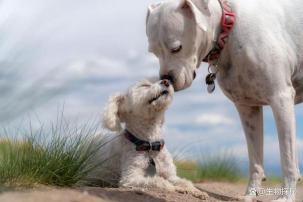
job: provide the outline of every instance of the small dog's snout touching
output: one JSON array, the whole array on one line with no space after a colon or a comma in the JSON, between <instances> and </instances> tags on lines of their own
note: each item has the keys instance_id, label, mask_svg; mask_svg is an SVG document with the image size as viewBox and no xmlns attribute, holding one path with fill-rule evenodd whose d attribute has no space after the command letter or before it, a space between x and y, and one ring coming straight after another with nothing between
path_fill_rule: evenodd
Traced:
<instances>
[{"instance_id":1,"label":"small dog's snout touching","mask_svg":"<svg viewBox=\"0 0 303 202\"><path fill-rule=\"evenodd\" d=\"M167 80L172 83L174 82L174 79L172 75L161 75L161 78L159 79L163 80Z\"/></svg>"},{"instance_id":2,"label":"small dog's snout touching","mask_svg":"<svg viewBox=\"0 0 303 202\"><path fill-rule=\"evenodd\" d=\"M159 83L167 87L171 86L170 85L170 81L166 79L164 79Z\"/></svg>"}]
</instances>

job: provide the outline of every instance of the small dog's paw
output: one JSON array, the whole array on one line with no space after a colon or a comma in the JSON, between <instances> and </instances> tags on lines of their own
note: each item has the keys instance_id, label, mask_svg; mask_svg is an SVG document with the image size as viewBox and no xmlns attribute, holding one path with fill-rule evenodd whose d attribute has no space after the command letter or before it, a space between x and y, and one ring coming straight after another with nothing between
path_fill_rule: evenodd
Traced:
<instances>
[{"instance_id":1,"label":"small dog's paw","mask_svg":"<svg viewBox=\"0 0 303 202\"><path fill-rule=\"evenodd\" d=\"M172 192L176 191L176 190L175 186L168 182L167 183L163 183L163 184L159 186L158 184L159 188L162 188L168 191Z\"/></svg>"},{"instance_id":2,"label":"small dog's paw","mask_svg":"<svg viewBox=\"0 0 303 202\"><path fill-rule=\"evenodd\" d=\"M207 193L205 192L203 192L199 190L197 191L196 191L189 193L193 195L193 196L202 200L207 200L209 197Z\"/></svg>"},{"instance_id":3,"label":"small dog's paw","mask_svg":"<svg viewBox=\"0 0 303 202\"><path fill-rule=\"evenodd\" d=\"M174 192L175 190L175 186L167 180L161 177L154 177L149 181L150 183L150 187L159 188L159 189L171 192Z\"/></svg>"},{"instance_id":4,"label":"small dog's paw","mask_svg":"<svg viewBox=\"0 0 303 202\"><path fill-rule=\"evenodd\" d=\"M138 187L127 184L120 184L119 187L120 188L126 189L137 190L138 188Z\"/></svg>"},{"instance_id":5,"label":"small dog's paw","mask_svg":"<svg viewBox=\"0 0 303 202\"><path fill-rule=\"evenodd\" d=\"M197 189L193 187L194 188L187 189L180 187L176 187L176 191L179 193L186 194L191 194L193 196L202 200L207 200L209 196L208 195L208 194Z\"/></svg>"},{"instance_id":6,"label":"small dog's paw","mask_svg":"<svg viewBox=\"0 0 303 202\"><path fill-rule=\"evenodd\" d=\"M175 191L182 194L187 194L188 192L189 191L181 187L177 187L176 186Z\"/></svg>"},{"instance_id":7,"label":"small dog's paw","mask_svg":"<svg viewBox=\"0 0 303 202\"><path fill-rule=\"evenodd\" d=\"M190 188L194 187L192 183L192 182L189 181L185 179L177 178L177 180L172 181L175 186L185 187L186 188Z\"/></svg>"}]
</instances>

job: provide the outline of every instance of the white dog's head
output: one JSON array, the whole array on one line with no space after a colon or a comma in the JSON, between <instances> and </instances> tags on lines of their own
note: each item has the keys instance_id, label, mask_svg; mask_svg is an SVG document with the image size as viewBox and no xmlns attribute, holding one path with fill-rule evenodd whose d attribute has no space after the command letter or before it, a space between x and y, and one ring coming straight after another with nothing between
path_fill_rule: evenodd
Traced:
<instances>
[{"instance_id":1,"label":"white dog's head","mask_svg":"<svg viewBox=\"0 0 303 202\"><path fill-rule=\"evenodd\" d=\"M159 117L162 118L165 111L171 102L173 97L174 91L173 87L168 80L163 80L155 82L150 80L145 80L140 82L129 88L129 90L124 94L119 94L111 97L108 104L105 109L103 116L103 126L113 131L121 131L122 129L121 123L127 123L128 121L139 120L151 120L155 119Z\"/></svg>"},{"instance_id":2,"label":"white dog's head","mask_svg":"<svg viewBox=\"0 0 303 202\"><path fill-rule=\"evenodd\" d=\"M190 86L196 75L195 70L199 67L201 62L203 59L211 49L212 45L213 33L209 29L210 25L210 12L208 6L210 0L170 0L149 6L146 22L147 34L149 42L149 51L155 54L159 58L160 66L160 78L166 78L172 81L176 91L184 89Z\"/></svg>"}]
</instances>

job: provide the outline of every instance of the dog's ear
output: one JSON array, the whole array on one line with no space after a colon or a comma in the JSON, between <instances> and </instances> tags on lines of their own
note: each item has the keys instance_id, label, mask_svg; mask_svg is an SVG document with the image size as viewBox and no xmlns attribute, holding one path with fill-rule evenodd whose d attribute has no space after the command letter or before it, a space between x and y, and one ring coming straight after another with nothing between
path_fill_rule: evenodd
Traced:
<instances>
[{"instance_id":1,"label":"dog's ear","mask_svg":"<svg viewBox=\"0 0 303 202\"><path fill-rule=\"evenodd\" d=\"M161 2L157 3L155 3L148 6L148 9L146 19L146 25L148 22L148 20L151 13L158 7L163 3Z\"/></svg>"},{"instance_id":2,"label":"dog's ear","mask_svg":"<svg viewBox=\"0 0 303 202\"><path fill-rule=\"evenodd\" d=\"M125 96L120 94L118 94L111 97L110 98L106 107L105 108L103 115L103 127L104 127L110 130L119 132L123 129L122 128L121 124L122 122L121 118L122 110L125 100Z\"/></svg>"},{"instance_id":3,"label":"dog's ear","mask_svg":"<svg viewBox=\"0 0 303 202\"><path fill-rule=\"evenodd\" d=\"M194 18L195 21L199 27L200 28L204 31L207 31L208 29L208 24L207 20L206 15L209 15L209 11L208 6L209 0L202 0L199 4L201 5L195 5L192 0L181 0L180 8L185 11L185 12L189 17Z\"/></svg>"}]
</instances>

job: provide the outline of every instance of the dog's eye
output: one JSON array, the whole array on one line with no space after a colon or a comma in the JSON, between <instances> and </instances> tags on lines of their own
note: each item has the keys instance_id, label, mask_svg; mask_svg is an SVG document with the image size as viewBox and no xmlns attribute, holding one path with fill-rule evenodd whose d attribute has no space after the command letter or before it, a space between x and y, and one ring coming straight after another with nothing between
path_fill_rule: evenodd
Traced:
<instances>
[{"instance_id":1,"label":"dog's eye","mask_svg":"<svg viewBox=\"0 0 303 202\"><path fill-rule=\"evenodd\" d=\"M171 53L175 54L176 53L180 52L182 49L182 45L179 46L175 48L171 49Z\"/></svg>"}]
</instances>

